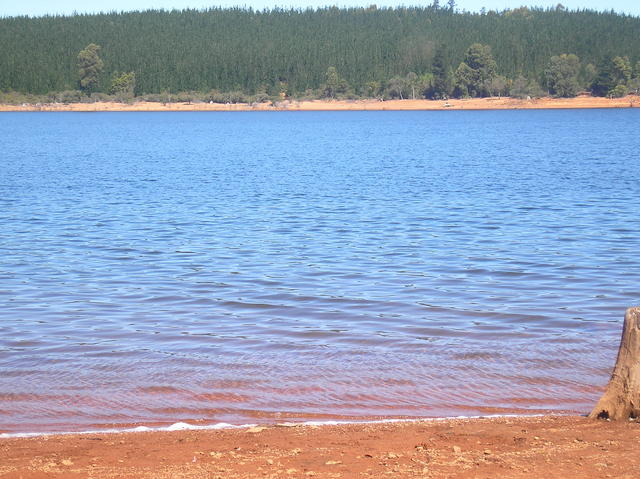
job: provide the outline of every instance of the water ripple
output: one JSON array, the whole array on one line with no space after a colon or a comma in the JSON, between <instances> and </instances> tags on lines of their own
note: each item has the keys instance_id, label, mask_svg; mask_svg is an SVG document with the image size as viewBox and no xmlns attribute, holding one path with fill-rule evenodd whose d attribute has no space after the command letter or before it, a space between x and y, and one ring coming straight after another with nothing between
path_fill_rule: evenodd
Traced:
<instances>
[{"instance_id":1,"label":"water ripple","mask_svg":"<svg viewBox=\"0 0 640 479\"><path fill-rule=\"evenodd\" d=\"M0 431L84 429L89 425L143 422L167 423L190 419L235 423L321 417L422 416L503 412L586 412L596 399L614 361L624 309L639 300L640 245L634 229L640 204L637 125L637 110L621 111L403 112L236 114L0 114L4 155L0 178L0 311Z\"/></svg>"}]
</instances>

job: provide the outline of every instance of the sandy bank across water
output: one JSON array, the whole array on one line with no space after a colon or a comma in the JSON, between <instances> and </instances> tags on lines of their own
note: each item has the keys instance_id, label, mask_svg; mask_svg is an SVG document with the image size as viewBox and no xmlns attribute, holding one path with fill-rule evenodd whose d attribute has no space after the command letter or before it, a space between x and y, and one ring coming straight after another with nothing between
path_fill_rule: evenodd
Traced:
<instances>
[{"instance_id":1,"label":"sandy bank across water","mask_svg":"<svg viewBox=\"0 0 640 479\"><path fill-rule=\"evenodd\" d=\"M640 460L635 448L640 438L640 424L636 422L611 423L572 416L513 417L317 426L277 426L222 430L73 435L1 439L0 444L0 478L204 478L355 478L359 477L428 478L571 478L636 478Z\"/></svg>"},{"instance_id":2,"label":"sandy bank across water","mask_svg":"<svg viewBox=\"0 0 640 479\"><path fill-rule=\"evenodd\" d=\"M175 103L137 102L129 104L112 102L80 103L67 104L57 103L46 104L0 105L0 111L174 111L352 111L447 110L487 110L510 109L575 109L598 108L627 108L640 106L640 97L631 95L623 98L610 99L600 97L582 96L567 99L557 98L546 98L526 100L507 98L454 99L446 101L424 100L399 100L379 101L375 100L331 101L320 100L308 101L287 101L275 103L243 104L194 103Z\"/></svg>"}]
</instances>

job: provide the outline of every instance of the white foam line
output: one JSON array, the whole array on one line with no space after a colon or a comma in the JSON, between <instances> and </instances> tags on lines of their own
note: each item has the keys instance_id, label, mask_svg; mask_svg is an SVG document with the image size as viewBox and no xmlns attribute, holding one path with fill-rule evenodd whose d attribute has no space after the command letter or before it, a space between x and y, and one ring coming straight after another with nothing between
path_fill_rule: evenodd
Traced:
<instances>
[{"instance_id":1,"label":"white foam line","mask_svg":"<svg viewBox=\"0 0 640 479\"><path fill-rule=\"evenodd\" d=\"M79 431L49 432L10 433L0 433L0 439L9 438L23 438L60 435L76 435L121 433L136 432L167 431L194 430L212 430L225 429L246 428L255 426L255 424L234 425L226 423L220 423L208 425L195 425L182 422L178 422L169 426L161 427L155 427L139 426L134 428L108 429L102 429Z\"/></svg>"},{"instance_id":2,"label":"white foam line","mask_svg":"<svg viewBox=\"0 0 640 479\"><path fill-rule=\"evenodd\" d=\"M254 427L258 424L248 424L236 425L225 423L219 423L207 425L196 425L183 422L178 422L168 426L156 427L139 426L134 428L110 429L102 429L79 431L49 432L7 433L0 433L0 439L17 438L26 438L63 435L79 435L125 433L194 430L209 430L240 429ZM516 414L464 416L458 416L427 418L390 419L368 420L360 421L356 420L346 421L332 420L320 421L309 421L297 423L287 422L288 423L261 424L266 427L283 426L295 427L304 426L325 426L359 424L409 423L422 422L440 422L450 420L499 418L529 418L546 416L542 414L522 415Z\"/></svg>"}]
</instances>

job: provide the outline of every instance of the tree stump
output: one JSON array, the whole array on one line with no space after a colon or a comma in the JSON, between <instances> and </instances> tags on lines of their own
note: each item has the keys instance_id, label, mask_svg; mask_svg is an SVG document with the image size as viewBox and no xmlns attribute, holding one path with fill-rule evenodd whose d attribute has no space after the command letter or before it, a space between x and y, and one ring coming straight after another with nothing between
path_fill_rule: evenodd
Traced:
<instances>
[{"instance_id":1,"label":"tree stump","mask_svg":"<svg viewBox=\"0 0 640 479\"><path fill-rule=\"evenodd\" d=\"M640 417L640 307L633 307L626 310L621 341L615 366L605 392L589 416L591 418L618 420L623 420Z\"/></svg>"}]
</instances>

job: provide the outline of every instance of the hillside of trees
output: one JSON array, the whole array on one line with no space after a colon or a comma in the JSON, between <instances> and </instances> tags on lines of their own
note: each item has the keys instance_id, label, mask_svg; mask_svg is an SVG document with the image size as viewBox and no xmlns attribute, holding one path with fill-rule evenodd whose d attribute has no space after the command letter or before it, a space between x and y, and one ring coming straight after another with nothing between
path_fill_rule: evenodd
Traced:
<instances>
[{"instance_id":1,"label":"hillside of trees","mask_svg":"<svg viewBox=\"0 0 640 479\"><path fill-rule=\"evenodd\" d=\"M275 9L258 11L240 8L171 11L157 10L86 15L0 18L0 92L25 95L46 95L58 99L88 98L108 94L124 98L136 96L159 101L196 98L208 101L263 101L270 98L363 97L394 98L436 98L507 95L524 97L546 95L573 96L582 91L615 96L638 91L640 74L640 18L612 12L570 11L561 6L551 9L532 8L474 13L455 11L453 1L442 7L437 0L429 7L367 8Z\"/></svg>"}]
</instances>

